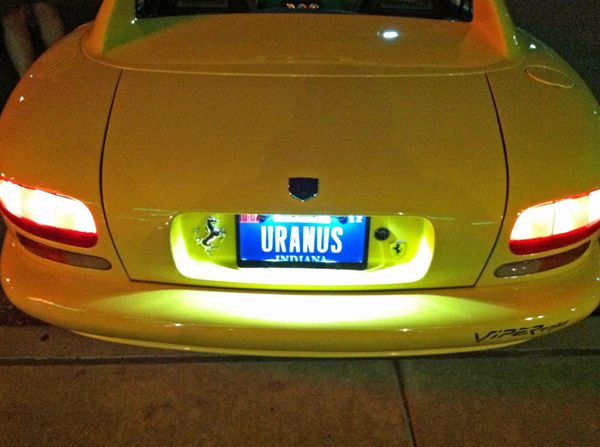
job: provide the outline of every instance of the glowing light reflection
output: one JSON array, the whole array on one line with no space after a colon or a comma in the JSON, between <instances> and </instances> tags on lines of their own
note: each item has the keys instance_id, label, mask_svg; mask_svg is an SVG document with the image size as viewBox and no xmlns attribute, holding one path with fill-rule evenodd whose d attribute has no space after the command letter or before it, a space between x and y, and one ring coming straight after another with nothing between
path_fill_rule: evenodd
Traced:
<instances>
[{"instance_id":1,"label":"glowing light reflection","mask_svg":"<svg viewBox=\"0 0 600 447\"><path fill-rule=\"evenodd\" d=\"M331 224L331 216L323 215L284 215L274 214L273 217L273 222L278 223L296 223L300 222L304 223Z\"/></svg>"},{"instance_id":2,"label":"glowing light reflection","mask_svg":"<svg viewBox=\"0 0 600 447\"><path fill-rule=\"evenodd\" d=\"M415 255L410 261L380 270L361 272L350 270L304 269L281 268L273 269L266 268L234 269L220 266L210 262L202 262L191 257L188 252L183 238L175 236L171 240L173 257L177 268L180 273L189 278L217 282L253 284L315 286L348 286L384 284L398 284L411 283L421 280L426 274L429 269L433 256L433 244L425 236L420 239L419 246Z\"/></svg>"},{"instance_id":3,"label":"glowing light reflection","mask_svg":"<svg viewBox=\"0 0 600 447\"><path fill-rule=\"evenodd\" d=\"M193 291L179 290L169 290L160 292L150 292L128 296L120 296L118 300L103 300L96 303L97 310L108 309L115 312L115 306L123 313L133 312L138 316L145 315L169 320L168 327L184 327L190 324L233 324L237 326L288 327L352 327L377 328L390 327L397 328L399 319L419 315L431 305L432 296L410 295L370 294L366 295L267 293ZM400 325L401 331L408 332L412 329Z\"/></svg>"},{"instance_id":4,"label":"glowing light reflection","mask_svg":"<svg viewBox=\"0 0 600 447\"><path fill-rule=\"evenodd\" d=\"M63 229L92 233L96 233L96 227L91 213L87 207L80 201L40 190L24 187L0 178L0 200L2 204L10 213L19 218L26 218L33 221L37 224L51 226Z\"/></svg>"},{"instance_id":5,"label":"glowing light reflection","mask_svg":"<svg viewBox=\"0 0 600 447\"><path fill-rule=\"evenodd\" d=\"M208 306L213 310L221 314L241 317L245 319L267 322L288 323L295 323L305 325L325 323L362 322L384 320L394 317L406 316L417 312L419 308L418 300L412 299L399 299L386 296L359 297L347 296L321 296L310 298L303 296L293 296L267 295L259 297L254 296L252 300L242 297L232 297L222 300L212 300L208 302L203 298L194 302L194 306L199 305L204 308ZM310 300L314 301L312 305L307 305Z\"/></svg>"},{"instance_id":6,"label":"glowing light reflection","mask_svg":"<svg viewBox=\"0 0 600 447\"><path fill-rule=\"evenodd\" d=\"M0 181L0 199L7 210L14 215L18 217L22 217L21 191L21 188L17 185L10 182Z\"/></svg>"},{"instance_id":7,"label":"glowing light reflection","mask_svg":"<svg viewBox=\"0 0 600 447\"><path fill-rule=\"evenodd\" d=\"M383 32L382 31L381 36L386 40L393 40L397 39L400 35L400 33L398 31L394 30L387 30Z\"/></svg>"},{"instance_id":8,"label":"glowing light reflection","mask_svg":"<svg viewBox=\"0 0 600 447\"><path fill-rule=\"evenodd\" d=\"M555 203L554 222L553 234L559 234L566 233L585 226L588 224L588 204L589 200L588 196L579 198L563 200Z\"/></svg>"},{"instance_id":9,"label":"glowing light reflection","mask_svg":"<svg viewBox=\"0 0 600 447\"><path fill-rule=\"evenodd\" d=\"M596 190L589 195L589 210L588 223L591 224L599 220L600 220L600 190Z\"/></svg>"},{"instance_id":10,"label":"glowing light reflection","mask_svg":"<svg viewBox=\"0 0 600 447\"><path fill-rule=\"evenodd\" d=\"M173 329L183 336L189 331L212 327L219 330L235 332L243 328L257 328L316 330L320 329L333 330L392 330L408 334L417 333L424 327L465 327L492 315L499 319L516 317L512 309L505 306L463 298L423 293L314 293L230 291L210 289L165 288L160 290L133 291L129 294L108 297L91 302L90 310L116 314L142 321L152 321Z\"/></svg>"}]
</instances>

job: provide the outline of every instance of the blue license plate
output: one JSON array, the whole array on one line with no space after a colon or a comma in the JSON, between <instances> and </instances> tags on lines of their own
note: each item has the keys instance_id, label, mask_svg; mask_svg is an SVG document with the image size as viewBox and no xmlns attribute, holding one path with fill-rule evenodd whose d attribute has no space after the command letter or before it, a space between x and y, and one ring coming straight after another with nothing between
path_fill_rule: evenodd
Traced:
<instances>
[{"instance_id":1,"label":"blue license plate","mask_svg":"<svg viewBox=\"0 0 600 447\"><path fill-rule=\"evenodd\" d=\"M367 264L369 219L365 216L288 215L276 215L243 214L237 216L238 267L283 267L306 268L365 269Z\"/></svg>"}]
</instances>

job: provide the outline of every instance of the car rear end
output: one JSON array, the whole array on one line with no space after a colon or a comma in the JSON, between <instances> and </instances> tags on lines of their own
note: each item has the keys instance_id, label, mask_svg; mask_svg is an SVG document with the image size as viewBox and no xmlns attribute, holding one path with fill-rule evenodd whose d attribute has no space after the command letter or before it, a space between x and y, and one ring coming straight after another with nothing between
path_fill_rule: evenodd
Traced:
<instances>
[{"instance_id":1,"label":"car rear end","mask_svg":"<svg viewBox=\"0 0 600 447\"><path fill-rule=\"evenodd\" d=\"M78 332L115 341L214 352L314 356L412 355L476 350L513 344L566 327L589 315L599 302L597 230L600 206L597 172L600 136L596 103L572 70L532 38L513 29L500 2L451 2L427 16L415 1L412 14L250 14L221 14L163 17L157 12L136 13L130 2L106 2L94 26L81 29L36 66L15 92L0 124L2 144L11 149L2 155L0 197L9 228L2 257L3 285L9 297L26 312ZM567 88L540 82L529 68L541 66L561 73L575 84ZM24 135L19 128L30 119L45 126ZM69 51L78 55L66 65L58 62ZM47 106L58 105L55 116L47 116ZM567 145L577 156L566 155Z\"/></svg>"}]
</instances>

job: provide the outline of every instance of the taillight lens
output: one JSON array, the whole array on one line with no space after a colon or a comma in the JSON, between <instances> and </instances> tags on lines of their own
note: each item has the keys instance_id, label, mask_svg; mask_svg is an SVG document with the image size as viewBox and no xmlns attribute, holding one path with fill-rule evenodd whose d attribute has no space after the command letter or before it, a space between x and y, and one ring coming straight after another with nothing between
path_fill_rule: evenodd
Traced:
<instances>
[{"instance_id":1,"label":"taillight lens","mask_svg":"<svg viewBox=\"0 0 600 447\"><path fill-rule=\"evenodd\" d=\"M81 247L91 247L97 243L97 232L93 217L90 211L83 203L78 200L36 189L23 186L4 179L0 179L0 207L7 218L17 226L34 235L58 242Z\"/></svg>"},{"instance_id":2,"label":"taillight lens","mask_svg":"<svg viewBox=\"0 0 600 447\"><path fill-rule=\"evenodd\" d=\"M588 237L600 228L600 189L587 194L535 206L527 209L520 214L512 230L509 244L512 252L520 255L536 253L559 248L576 243Z\"/></svg>"}]
</instances>

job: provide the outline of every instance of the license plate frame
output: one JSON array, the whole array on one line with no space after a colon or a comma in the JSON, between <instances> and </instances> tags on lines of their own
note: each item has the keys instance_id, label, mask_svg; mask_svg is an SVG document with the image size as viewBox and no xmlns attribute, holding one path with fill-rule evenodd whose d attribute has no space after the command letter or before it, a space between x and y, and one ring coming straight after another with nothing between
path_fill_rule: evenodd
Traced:
<instances>
[{"instance_id":1,"label":"license plate frame","mask_svg":"<svg viewBox=\"0 0 600 447\"><path fill-rule=\"evenodd\" d=\"M368 216L287 215L275 214L237 214L236 219L236 239L237 265L241 268L302 268L348 270L365 270L368 262L368 255L370 220ZM289 232L285 236L286 243L292 244L293 233L301 237L299 244L303 249L297 252L276 253L277 236L282 232L275 227L289 228ZM304 238L306 236L314 235L313 251L318 251L317 245L322 249L328 247L327 252L311 253L304 252ZM262 239L269 239L269 231L271 235L271 248L275 253L266 255L263 249L270 245ZM333 245L326 245L325 240L326 228L329 228L328 234ZM333 228L342 228L342 234L336 230L337 240L333 235ZM260 239L260 248L256 247L257 232ZM307 227L314 227L314 233L309 230L303 230ZM351 246L344 253L344 244ZM340 249L340 254L331 252L335 249ZM246 219L257 219L261 221L250 221ZM298 227L297 233L291 227ZM288 245L288 249L293 247ZM273 229L269 230L270 225Z\"/></svg>"}]
</instances>

